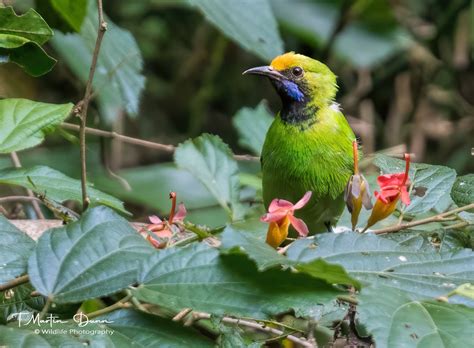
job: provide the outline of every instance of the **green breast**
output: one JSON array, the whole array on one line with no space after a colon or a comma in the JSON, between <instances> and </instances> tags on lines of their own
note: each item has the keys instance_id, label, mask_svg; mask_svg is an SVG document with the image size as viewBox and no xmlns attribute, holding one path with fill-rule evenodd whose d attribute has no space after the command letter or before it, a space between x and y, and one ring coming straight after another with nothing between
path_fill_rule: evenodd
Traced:
<instances>
[{"instance_id":1,"label":"green breast","mask_svg":"<svg viewBox=\"0 0 474 348\"><path fill-rule=\"evenodd\" d=\"M303 124L291 124L283 122L278 114L267 133L262 153L263 189L264 202L267 207L273 198L281 198L289 200L294 203L301 198L306 191L313 191L313 196L307 208L299 215L320 222L325 219L333 220L334 215L339 215L343 208L342 195L345 186L353 170L352 142L355 137L345 118L341 112L332 107L318 110L315 118ZM312 224L305 219L307 225Z\"/></svg>"}]
</instances>

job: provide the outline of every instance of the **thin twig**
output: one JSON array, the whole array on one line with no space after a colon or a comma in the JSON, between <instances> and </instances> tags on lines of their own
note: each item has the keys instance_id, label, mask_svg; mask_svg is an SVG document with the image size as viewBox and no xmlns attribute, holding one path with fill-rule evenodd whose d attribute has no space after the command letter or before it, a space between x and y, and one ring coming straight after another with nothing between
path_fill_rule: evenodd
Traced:
<instances>
[{"instance_id":1,"label":"thin twig","mask_svg":"<svg viewBox=\"0 0 474 348\"><path fill-rule=\"evenodd\" d=\"M45 218L37 201L35 200L31 200L31 203L34 210L37 216L37 218L41 219L45 219ZM16 152L11 152L10 155L13 164L15 168L21 168L22 166L21 162ZM28 196L36 198L35 195L32 190L28 189L26 189Z\"/></svg>"},{"instance_id":2,"label":"thin twig","mask_svg":"<svg viewBox=\"0 0 474 348\"><path fill-rule=\"evenodd\" d=\"M46 302L42 310L39 315L39 320L42 320L46 314L47 314L52 303L52 299L49 297L48 297Z\"/></svg>"},{"instance_id":3,"label":"thin twig","mask_svg":"<svg viewBox=\"0 0 474 348\"><path fill-rule=\"evenodd\" d=\"M106 131L94 128L89 127L85 127L85 133L88 134L107 138L118 139L126 143L162 151L169 153L174 153L176 146L169 144L163 144L123 135L115 132ZM235 160L248 161L258 161L260 157L249 155L234 155ZM80 126L75 125L70 123L64 123L60 126L65 129L76 131L80 131Z\"/></svg>"},{"instance_id":4,"label":"thin twig","mask_svg":"<svg viewBox=\"0 0 474 348\"><path fill-rule=\"evenodd\" d=\"M287 335L282 331L265 325L260 323L256 322L228 317L224 317L220 320L225 323L243 326L254 329L273 334L280 336L285 337L289 340L303 347L314 348L314 345L307 341L303 338L297 337L289 334ZM210 319L211 315L207 313L199 312L193 312L194 319L197 320L206 319Z\"/></svg>"},{"instance_id":5,"label":"thin twig","mask_svg":"<svg viewBox=\"0 0 474 348\"><path fill-rule=\"evenodd\" d=\"M28 275L24 275L19 277L18 277L4 284L0 285L0 292L11 289L15 287L26 283L29 282L29 277Z\"/></svg>"},{"instance_id":6,"label":"thin twig","mask_svg":"<svg viewBox=\"0 0 474 348\"><path fill-rule=\"evenodd\" d=\"M109 306L99 310L86 314L89 319L97 317L110 312L115 311L115 310L129 307L131 305L127 302L131 299L132 295L128 293L128 295L124 297L124 298Z\"/></svg>"},{"instance_id":7,"label":"thin twig","mask_svg":"<svg viewBox=\"0 0 474 348\"><path fill-rule=\"evenodd\" d=\"M4 197L0 197L0 205L1 203L18 202L18 201L25 202L42 202L40 199L34 196L33 197L27 196L8 196Z\"/></svg>"},{"instance_id":8,"label":"thin twig","mask_svg":"<svg viewBox=\"0 0 474 348\"><path fill-rule=\"evenodd\" d=\"M103 37L107 29L107 23L104 21L102 4L102 0L97 0L98 14L98 29L97 36L88 78L86 85L84 97L75 108L80 110L80 148L81 170L81 184L82 194L83 210L87 209L89 203L89 199L87 193L87 179L86 156L86 131L85 131L87 120L87 114L88 108L91 98L92 85L96 68L101 45Z\"/></svg>"},{"instance_id":9,"label":"thin twig","mask_svg":"<svg viewBox=\"0 0 474 348\"><path fill-rule=\"evenodd\" d=\"M461 207L430 217L423 219L410 222L405 224L395 225L389 227L371 231L375 234L381 234L397 232L401 230L433 222L442 222L447 220L445 218L463 211L467 211L473 209L474 209L474 203Z\"/></svg>"}]
</instances>

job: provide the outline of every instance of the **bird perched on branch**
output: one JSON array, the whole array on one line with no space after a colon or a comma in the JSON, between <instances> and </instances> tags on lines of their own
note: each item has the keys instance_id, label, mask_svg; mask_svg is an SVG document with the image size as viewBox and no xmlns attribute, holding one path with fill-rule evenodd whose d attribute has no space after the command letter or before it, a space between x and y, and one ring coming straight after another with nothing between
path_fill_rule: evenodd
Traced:
<instances>
[{"instance_id":1,"label":"bird perched on branch","mask_svg":"<svg viewBox=\"0 0 474 348\"><path fill-rule=\"evenodd\" d=\"M313 192L310 202L303 208L294 214L305 221L311 234L325 232L332 229L344 209L344 189L353 171L353 157L352 144L356 137L334 99L337 91L336 77L326 65L306 56L289 52L275 58L269 66L261 66L246 70L243 74L254 74L268 77L282 100L282 109L276 116L266 136L262 152L261 160L263 176L263 197L266 208L276 198L297 202L308 190Z\"/></svg>"}]
</instances>

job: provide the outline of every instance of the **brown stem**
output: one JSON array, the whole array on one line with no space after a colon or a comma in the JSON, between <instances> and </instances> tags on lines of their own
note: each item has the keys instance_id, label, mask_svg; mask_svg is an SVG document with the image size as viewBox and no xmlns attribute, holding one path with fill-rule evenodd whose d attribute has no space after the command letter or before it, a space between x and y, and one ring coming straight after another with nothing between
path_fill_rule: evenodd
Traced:
<instances>
[{"instance_id":1,"label":"brown stem","mask_svg":"<svg viewBox=\"0 0 474 348\"><path fill-rule=\"evenodd\" d=\"M39 315L39 320L42 320L46 314L47 314L52 303L52 299L49 297L48 297L46 302L42 310Z\"/></svg>"},{"instance_id":2,"label":"brown stem","mask_svg":"<svg viewBox=\"0 0 474 348\"><path fill-rule=\"evenodd\" d=\"M40 207L38 201L32 198L31 203L33 208L37 216L37 218L41 219L45 219ZM11 152L10 155L13 164L15 168L20 168L23 166L22 165L18 156L16 152ZM28 189L26 189L29 198L30 197L36 198L32 190Z\"/></svg>"},{"instance_id":3,"label":"brown stem","mask_svg":"<svg viewBox=\"0 0 474 348\"><path fill-rule=\"evenodd\" d=\"M268 326L264 323L260 323L246 320L233 318L229 317L224 317L220 320L225 323L242 326L254 329L268 333L275 334L279 336L285 337L285 332ZM287 335L286 338L291 341L303 347L314 348L314 345L309 342L303 338L301 338L291 335ZM194 320L208 319L212 318L210 314L201 312L193 312Z\"/></svg>"},{"instance_id":4,"label":"brown stem","mask_svg":"<svg viewBox=\"0 0 474 348\"><path fill-rule=\"evenodd\" d=\"M78 108L80 108L80 133L79 137L80 141L81 176L82 201L84 211L89 206L89 199L87 193L87 178L86 155L86 134L87 112L91 97L92 85L96 68L101 45L103 37L107 29L107 23L104 21L103 14L102 0L97 0L98 14L98 31L88 78L86 85L84 97L81 102L78 103Z\"/></svg>"},{"instance_id":5,"label":"brown stem","mask_svg":"<svg viewBox=\"0 0 474 348\"><path fill-rule=\"evenodd\" d=\"M169 197L172 201L172 205L168 220L171 225L173 222L174 217L175 213L176 205L176 193L174 192L170 192Z\"/></svg>"},{"instance_id":6,"label":"brown stem","mask_svg":"<svg viewBox=\"0 0 474 348\"><path fill-rule=\"evenodd\" d=\"M174 145L168 144L163 144L154 142L131 137L116 133L88 127L85 127L86 134L88 134L107 138L118 139L126 143L140 146L152 149L154 149L170 153L174 152L176 148ZM248 161L258 161L260 157L249 155L234 155L235 160ZM80 127L76 125L68 123L63 123L61 126L62 128L75 131L79 131Z\"/></svg>"},{"instance_id":7,"label":"brown stem","mask_svg":"<svg viewBox=\"0 0 474 348\"><path fill-rule=\"evenodd\" d=\"M6 197L0 197L0 205L1 203L16 202L20 201L27 202L40 202L42 201L38 198L33 196L34 197L26 196L8 196Z\"/></svg>"},{"instance_id":8,"label":"brown stem","mask_svg":"<svg viewBox=\"0 0 474 348\"><path fill-rule=\"evenodd\" d=\"M359 161L358 150L358 145L357 140L354 140L353 143L353 149L354 167L354 174L357 175L359 174L359 170L358 165Z\"/></svg>"},{"instance_id":9,"label":"brown stem","mask_svg":"<svg viewBox=\"0 0 474 348\"><path fill-rule=\"evenodd\" d=\"M4 284L0 285L0 292L2 292L23 284L27 283L29 281L29 277L28 275L24 275L19 277L18 277Z\"/></svg>"},{"instance_id":10,"label":"brown stem","mask_svg":"<svg viewBox=\"0 0 474 348\"><path fill-rule=\"evenodd\" d=\"M410 154L407 153L404 155L406 167L405 168L405 172L402 185L403 186L405 185L407 180L408 180L410 164Z\"/></svg>"},{"instance_id":11,"label":"brown stem","mask_svg":"<svg viewBox=\"0 0 474 348\"><path fill-rule=\"evenodd\" d=\"M447 212L423 219L414 221L407 223L398 225L394 225L389 227L371 231L375 234L381 234L397 232L401 230L433 222L440 222L445 221L445 218L452 215L460 212L469 210L474 209L474 203L451 210Z\"/></svg>"}]
</instances>

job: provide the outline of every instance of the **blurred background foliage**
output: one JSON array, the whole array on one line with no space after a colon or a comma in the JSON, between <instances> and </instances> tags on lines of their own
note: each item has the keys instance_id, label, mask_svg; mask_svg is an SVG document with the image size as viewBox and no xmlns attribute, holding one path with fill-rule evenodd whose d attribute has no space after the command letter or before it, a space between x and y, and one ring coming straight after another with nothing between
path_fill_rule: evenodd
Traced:
<instances>
[{"instance_id":1,"label":"blurred background foliage","mask_svg":"<svg viewBox=\"0 0 474 348\"><path fill-rule=\"evenodd\" d=\"M474 170L471 149L474 145L474 2L467 0L333 0L203 0L143 0L139 1L104 1L110 29L105 36L94 85L96 91L90 113L90 126L165 144L176 144L204 132L218 134L237 154L252 153L258 155L258 136L243 136L268 125L269 117L279 110L279 100L267 81L242 77L241 73L247 68L268 63L275 55L291 50L322 60L338 75L339 91L337 98L364 148L366 154L389 149L397 155L407 150L415 154L415 161L451 166L461 175ZM88 142L90 179L99 188L122 198L138 220L143 219L153 211L168 212L167 192L174 189L189 208L191 221L217 226L226 220L226 215L202 184L187 172L176 168L170 153L90 136ZM53 70L40 78L29 77L18 65L0 64L0 98L24 98L53 103L75 102L81 99L96 36L96 18L93 1L78 0L78 9L89 7L81 27L74 18L59 21L52 13L51 0L3 0L4 5L13 5L18 14L33 6L55 31L53 39L43 46L47 53L59 60ZM24 166L38 164L47 165L75 178L79 177L79 154L74 132L62 130L48 139L44 146L20 153ZM241 184L245 186L241 199L258 200L258 161L239 161ZM9 159L0 157L0 167L10 166ZM267 101L266 106L259 104L263 98Z\"/></svg>"}]
</instances>

